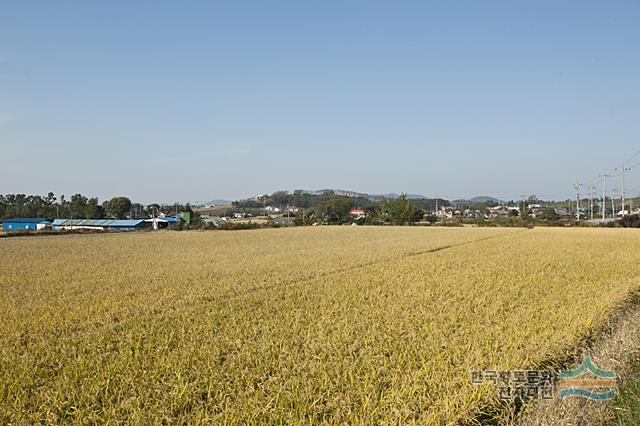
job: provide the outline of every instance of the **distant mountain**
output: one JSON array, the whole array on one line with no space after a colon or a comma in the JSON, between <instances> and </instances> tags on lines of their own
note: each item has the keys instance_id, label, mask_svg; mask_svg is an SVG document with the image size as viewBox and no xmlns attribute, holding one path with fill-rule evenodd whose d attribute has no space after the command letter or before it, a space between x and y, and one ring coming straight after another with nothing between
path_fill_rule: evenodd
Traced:
<instances>
[{"instance_id":1,"label":"distant mountain","mask_svg":"<svg viewBox=\"0 0 640 426\"><path fill-rule=\"evenodd\" d=\"M472 198L469 200L475 203L483 203L487 202L504 203L504 201L493 197L487 196L477 196Z\"/></svg>"},{"instance_id":2,"label":"distant mountain","mask_svg":"<svg viewBox=\"0 0 640 426\"><path fill-rule=\"evenodd\" d=\"M470 199L462 199L454 200L453 199L452 204L468 204L491 203L495 203L499 204L502 203L506 203L502 200L498 199L494 197L486 196L477 196Z\"/></svg>"},{"instance_id":3,"label":"distant mountain","mask_svg":"<svg viewBox=\"0 0 640 426\"><path fill-rule=\"evenodd\" d=\"M394 199L400 197L400 194L394 193L388 193L386 194L379 194L367 195L368 198L379 198ZM423 195L419 194L405 194L408 199L424 199L428 198Z\"/></svg>"},{"instance_id":4,"label":"distant mountain","mask_svg":"<svg viewBox=\"0 0 640 426\"><path fill-rule=\"evenodd\" d=\"M275 193L282 193L282 192L290 194L295 193L300 193L318 196L332 194L340 196L346 196L356 198L364 198L374 202L379 202L388 199L396 199L401 195L397 193L376 194L372 194L340 189L327 189L314 190L296 189L294 191L282 190ZM429 198L421 194L405 194L408 199L417 200L425 200ZM269 194L260 194L240 201L254 200L269 196ZM214 200L208 203L214 203L218 204L222 202L229 204L232 202L224 200Z\"/></svg>"},{"instance_id":5,"label":"distant mountain","mask_svg":"<svg viewBox=\"0 0 640 426\"><path fill-rule=\"evenodd\" d=\"M421 194L406 194L407 198L410 199L426 199L429 198Z\"/></svg>"},{"instance_id":6,"label":"distant mountain","mask_svg":"<svg viewBox=\"0 0 640 426\"><path fill-rule=\"evenodd\" d=\"M229 205L233 202L229 200L219 199L210 200L210 201L202 202L197 202L198 207L199 206L208 207L208 206Z\"/></svg>"},{"instance_id":7,"label":"distant mountain","mask_svg":"<svg viewBox=\"0 0 640 426\"><path fill-rule=\"evenodd\" d=\"M352 197L359 197L366 198L373 201L377 201L383 199L394 199L399 197L400 195L396 193L378 194L373 194L361 193L353 191L338 189L324 189L320 190L315 190L313 191L305 190L302 191L313 195L320 195L332 192L337 195L340 195ZM406 194L408 199L426 199L425 195L417 194Z\"/></svg>"}]
</instances>

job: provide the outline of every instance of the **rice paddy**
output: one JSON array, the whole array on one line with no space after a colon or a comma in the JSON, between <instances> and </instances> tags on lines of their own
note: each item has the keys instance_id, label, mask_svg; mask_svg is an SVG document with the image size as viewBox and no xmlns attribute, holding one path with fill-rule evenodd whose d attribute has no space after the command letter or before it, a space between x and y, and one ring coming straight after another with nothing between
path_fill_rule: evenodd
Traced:
<instances>
[{"instance_id":1,"label":"rice paddy","mask_svg":"<svg viewBox=\"0 0 640 426\"><path fill-rule=\"evenodd\" d=\"M147 423L404 423L435 424L473 421L496 404L495 388L470 385L469 371L484 368L533 368L572 351L586 335L607 321L612 311L640 288L640 233L632 229L557 229L377 227L322 227L225 232L172 232L0 239L0 310L0 423L93 423L116 422Z\"/></svg>"}]
</instances>

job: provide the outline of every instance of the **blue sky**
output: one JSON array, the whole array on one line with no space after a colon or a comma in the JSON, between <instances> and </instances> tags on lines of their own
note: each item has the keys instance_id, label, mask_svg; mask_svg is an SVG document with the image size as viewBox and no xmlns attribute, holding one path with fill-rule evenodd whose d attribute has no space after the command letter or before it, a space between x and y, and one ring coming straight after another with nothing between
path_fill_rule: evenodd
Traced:
<instances>
[{"instance_id":1,"label":"blue sky","mask_svg":"<svg viewBox=\"0 0 640 426\"><path fill-rule=\"evenodd\" d=\"M606 167L611 168L640 149L640 3L636 1L586 2L461 2L303 2L299 1L221 2L4 2L0 14L0 193L83 193L106 197L123 194L143 202L243 197L283 189L340 188L372 193L405 192L456 198L483 194L515 199L524 193L559 199L571 196L576 178L587 181ZM640 192L640 167L628 174L627 190Z\"/></svg>"}]
</instances>

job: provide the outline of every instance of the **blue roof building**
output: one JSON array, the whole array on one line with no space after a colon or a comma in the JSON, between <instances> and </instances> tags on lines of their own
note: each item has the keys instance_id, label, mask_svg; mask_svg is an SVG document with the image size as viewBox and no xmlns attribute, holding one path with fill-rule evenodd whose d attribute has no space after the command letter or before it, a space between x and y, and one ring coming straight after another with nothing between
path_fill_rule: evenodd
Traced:
<instances>
[{"instance_id":1,"label":"blue roof building","mask_svg":"<svg viewBox=\"0 0 640 426\"><path fill-rule=\"evenodd\" d=\"M145 228L147 225L144 220L140 219L136 220L121 220L99 219L55 219L52 225L54 230L85 229L124 231L132 231Z\"/></svg>"},{"instance_id":2,"label":"blue roof building","mask_svg":"<svg viewBox=\"0 0 640 426\"><path fill-rule=\"evenodd\" d=\"M47 219L41 218L12 218L4 221L2 227L3 231L34 231L43 229L47 226L51 224Z\"/></svg>"}]
</instances>

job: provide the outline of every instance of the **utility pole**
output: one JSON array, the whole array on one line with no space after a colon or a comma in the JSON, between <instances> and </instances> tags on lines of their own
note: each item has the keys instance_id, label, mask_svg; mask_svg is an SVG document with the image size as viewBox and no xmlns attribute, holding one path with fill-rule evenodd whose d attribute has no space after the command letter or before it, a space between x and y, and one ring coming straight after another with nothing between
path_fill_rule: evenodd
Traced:
<instances>
[{"instance_id":1,"label":"utility pole","mask_svg":"<svg viewBox=\"0 0 640 426\"><path fill-rule=\"evenodd\" d=\"M624 184L624 178L625 170L624 163L623 161L621 168L621 198L622 206L621 211L622 216L626 215L625 214L625 203Z\"/></svg>"},{"instance_id":2,"label":"utility pole","mask_svg":"<svg viewBox=\"0 0 640 426\"><path fill-rule=\"evenodd\" d=\"M621 202L622 206L621 211L622 216L626 215L625 214L625 192L624 188L625 172L631 170L631 168L625 168L625 164L623 161L620 168L616 168L615 170L620 170L621 174Z\"/></svg>"},{"instance_id":3,"label":"utility pole","mask_svg":"<svg viewBox=\"0 0 640 426\"><path fill-rule=\"evenodd\" d=\"M153 228L156 232L158 229L158 222L156 218L156 212L155 208L156 207L152 208L152 220Z\"/></svg>"},{"instance_id":4,"label":"utility pole","mask_svg":"<svg viewBox=\"0 0 640 426\"><path fill-rule=\"evenodd\" d=\"M606 212L606 179L611 176L606 173L606 168L601 176L603 179L603 185L602 206L602 219L604 223Z\"/></svg>"},{"instance_id":5,"label":"utility pole","mask_svg":"<svg viewBox=\"0 0 640 426\"><path fill-rule=\"evenodd\" d=\"M604 223L605 217L605 211L606 207L605 203L606 191L606 174L604 174L603 177L603 187L602 206L602 219Z\"/></svg>"},{"instance_id":6,"label":"utility pole","mask_svg":"<svg viewBox=\"0 0 640 426\"><path fill-rule=\"evenodd\" d=\"M593 191L595 188L592 183L589 186L589 213L591 216L591 220L593 220Z\"/></svg>"},{"instance_id":7,"label":"utility pole","mask_svg":"<svg viewBox=\"0 0 640 426\"><path fill-rule=\"evenodd\" d=\"M576 220L579 221L580 219L580 210L579 212L580 206L580 194L579 189L580 185L578 179L576 183L574 186L574 187L576 190Z\"/></svg>"}]
</instances>

